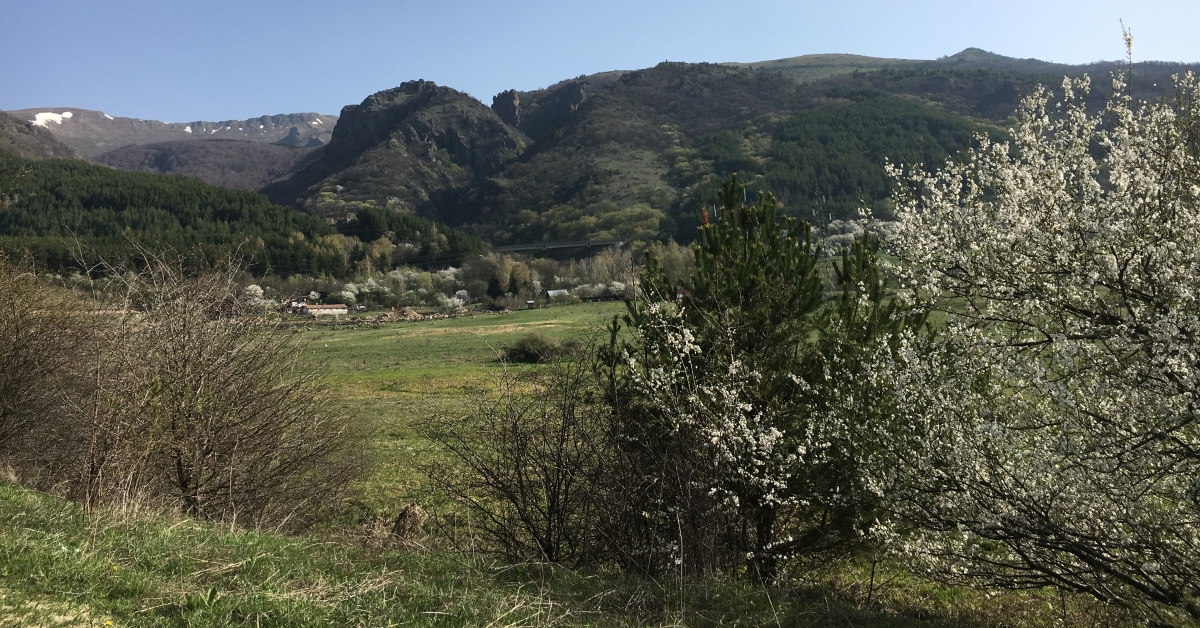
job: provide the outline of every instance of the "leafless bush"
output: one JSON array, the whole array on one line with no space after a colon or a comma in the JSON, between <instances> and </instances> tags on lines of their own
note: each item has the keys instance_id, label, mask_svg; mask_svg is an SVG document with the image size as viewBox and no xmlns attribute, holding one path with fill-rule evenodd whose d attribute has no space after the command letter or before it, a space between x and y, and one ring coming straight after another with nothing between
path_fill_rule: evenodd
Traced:
<instances>
[{"instance_id":1,"label":"leafless bush","mask_svg":"<svg viewBox=\"0 0 1200 628\"><path fill-rule=\"evenodd\" d=\"M26 459L36 462L43 482L91 506L151 499L176 507L192 516L257 524L296 523L336 503L361 467L347 417L331 406L320 379L321 369L302 360L303 344L298 333L283 330L277 323L248 314L250 307L239 298L234 267L226 265L185 276L173 262L149 255L141 272L133 273L107 269L106 313L96 315L87 338L68 359L53 363L59 378L44 389L63 400L63 411L44 419L38 451L26 451Z\"/></svg>"},{"instance_id":2,"label":"leafless bush","mask_svg":"<svg viewBox=\"0 0 1200 628\"><path fill-rule=\"evenodd\" d=\"M509 559L579 564L595 557L603 527L606 474L612 470L612 451L607 446L607 409L591 397L591 372L581 360L562 360L533 373L518 376L507 369L498 378L498 395L485 396L473 410L463 415L443 415L433 422L426 434L449 454L450 462L429 470L436 485L470 512L489 547Z\"/></svg>"},{"instance_id":3,"label":"leafless bush","mask_svg":"<svg viewBox=\"0 0 1200 628\"><path fill-rule=\"evenodd\" d=\"M40 283L31 265L25 262L12 262L0 252L0 454L10 459L21 450L33 446L34 434L42 424L46 416L58 412L63 401L57 380L70 364L72 356L82 342L84 325L75 302L69 295L56 292Z\"/></svg>"}]
</instances>

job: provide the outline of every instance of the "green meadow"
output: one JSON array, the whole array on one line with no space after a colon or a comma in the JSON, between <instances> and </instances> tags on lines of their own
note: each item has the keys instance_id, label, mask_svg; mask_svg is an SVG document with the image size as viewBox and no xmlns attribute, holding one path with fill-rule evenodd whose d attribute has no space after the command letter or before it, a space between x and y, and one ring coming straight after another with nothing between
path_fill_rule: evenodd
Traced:
<instances>
[{"instance_id":1,"label":"green meadow","mask_svg":"<svg viewBox=\"0 0 1200 628\"><path fill-rule=\"evenodd\" d=\"M559 340L582 342L603 331L603 326L626 309L622 302L600 302L497 313L477 312L455 318L374 324L357 321L320 321L307 328L305 335L314 367L323 368L339 406L353 416L356 426L367 431L367 444L376 471L364 482L360 495L369 509L391 514L413 501L422 502L429 491L419 466L433 454L418 432L422 421L438 413L463 412L481 395L494 388L494 379L504 367L499 358L503 347L533 332Z\"/></svg>"}]
</instances>

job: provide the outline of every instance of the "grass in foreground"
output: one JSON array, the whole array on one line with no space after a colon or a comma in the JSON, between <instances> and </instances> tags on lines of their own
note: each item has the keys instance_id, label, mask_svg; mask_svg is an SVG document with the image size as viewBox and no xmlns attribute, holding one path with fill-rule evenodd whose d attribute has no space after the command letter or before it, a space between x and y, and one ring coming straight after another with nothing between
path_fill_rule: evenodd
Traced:
<instances>
[{"instance_id":1,"label":"grass in foreground","mask_svg":"<svg viewBox=\"0 0 1200 628\"><path fill-rule=\"evenodd\" d=\"M76 504L0 482L0 625L7 626L498 626L585 625L608 626L667 625L712 626L1029 626L1113 624L1080 600L1064 600L1060 611L1056 597L1028 593L991 599L970 592L918 584L883 570L868 605L862 598L863 573L841 568L839 594L827 586L766 590L739 583L660 581L603 573L580 573L537 565L503 565L441 549L427 550L414 545L378 547L366 537L289 537L268 532L235 531L174 516L107 512L85 514Z\"/></svg>"}]
</instances>

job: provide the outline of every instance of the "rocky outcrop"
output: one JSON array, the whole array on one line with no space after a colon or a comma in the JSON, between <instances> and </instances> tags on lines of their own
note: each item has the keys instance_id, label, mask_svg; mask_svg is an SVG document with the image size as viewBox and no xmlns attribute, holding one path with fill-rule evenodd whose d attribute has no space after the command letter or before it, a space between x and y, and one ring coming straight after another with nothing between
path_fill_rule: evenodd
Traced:
<instances>
[{"instance_id":1,"label":"rocky outcrop","mask_svg":"<svg viewBox=\"0 0 1200 628\"><path fill-rule=\"evenodd\" d=\"M287 180L263 189L276 202L298 205L334 218L354 210L359 205L370 204L417 212L432 219L447 220L463 191L521 156L529 139L506 123L497 113L467 94L426 81L414 81L371 95L360 104L345 107L323 156Z\"/></svg>"},{"instance_id":2,"label":"rocky outcrop","mask_svg":"<svg viewBox=\"0 0 1200 628\"><path fill-rule=\"evenodd\" d=\"M493 97L492 109L508 125L519 128L521 119L520 98L519 93L515 90L508 90Z\"/></svg>"},{"instance_id":3,"label":"rocky outcrop","mask_svg":"<svg viewBox=\"0 0 1200 628\"><path fill-rule=\"evenodd\" d=\"M517 109L512 121L505 120L536 141L543 140L564 124L583 104L593 94L619 79L625 73L611 72L561 82L545 89L528 92L517 92L513 90L499 94L494 98L493 109L503 117L513 106Z\"/></svg>"}]
</instances>

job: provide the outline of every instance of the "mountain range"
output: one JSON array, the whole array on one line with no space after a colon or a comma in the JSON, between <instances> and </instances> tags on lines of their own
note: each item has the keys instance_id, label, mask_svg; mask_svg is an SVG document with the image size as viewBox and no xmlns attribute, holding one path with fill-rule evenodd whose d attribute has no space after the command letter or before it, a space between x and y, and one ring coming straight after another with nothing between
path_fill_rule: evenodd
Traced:
<instances>
[{"instance_id":1,"label":"mountain range","mask_svg":"<svg viewBox=\"0 0 1200 628\"><path fill-rule=\"evenodd\" d=\"M244 120L229 120L218 122L201 121L172 123L115 116L102 112L76 108L59 107L8 111L10 115L29 124L46 130L85 157L94 158L108 151L133 144L149 144L168 141L208 139L238 140L311 147L320 146L327 142L337 121L337 116L308 113L299 113L265 116Z\"/></svg>"},{"instance_id":2,"label":"mountain range","mask_svg":"<svg viewBox=\"0 0 1200 628\"><path fill-rule=\"evenodd\" d=\"M701 64L663 63L648 69L581 76L539 90L502 92L488 105L458 90L424 81L410 81L344 108L339 116L296 114L226 122L165 123L114 117L81 109L35 109L11 112L26 125L24 138L49 135L87 158L122 169L189 175L225 186L262 191L272 201L340 222L367 211L416 215L449 224L497 244L560 239L691 237L702 205L713 200L717 184L735 170L756 189L775 193L785 212L823 224L867 206L884 216L889 212L884 161L938 165L983 133L1003 138L1020 97L1039 83L1056 88L1065 76L1091 75L1095 80L1130 68L1114 61L1074 66L1000 56L969 48L955 55L928 61L840 55L814 55L750 63ZM1180 64L1149 62L1132 66L1134 96L1144 98L1163 96ZM1107 80L1097 80L1088 103L1099 107L1107 95ZM0 150L13 132L0 130Z\"/></svg>"}]
</instances>

